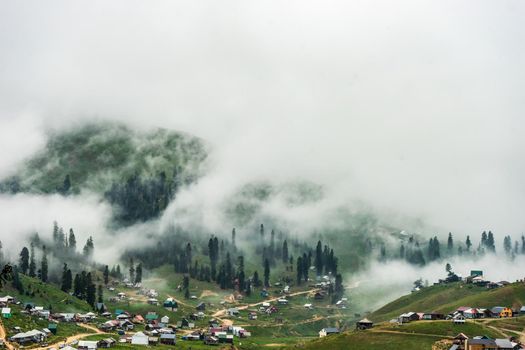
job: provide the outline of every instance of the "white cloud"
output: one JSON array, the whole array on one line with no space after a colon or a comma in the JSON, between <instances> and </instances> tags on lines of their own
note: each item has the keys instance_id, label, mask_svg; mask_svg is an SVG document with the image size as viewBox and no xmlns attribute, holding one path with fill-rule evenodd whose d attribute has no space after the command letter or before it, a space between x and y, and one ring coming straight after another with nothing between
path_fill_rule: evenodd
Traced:
<instances>
[{"instance_id":1,"label":"white cloud","mask_svg":"<svg viewBox=\"0 0 525 350\"><path fill-rule=\"evenodd\" d=\"M525 40L522 20L525 10L523 2L458 1L353 1L224 2L158 1L154 4L124 1L48 2L2 3L0 13L0 105L2 133L11 137L0 141L7 151L0 164L0 175L18 161L18 148L30 153L43 142L39 127L61 127L76 121L98 117L125 120L139 127L163 126L188 131L209 140L214 148L211 173L200 184L182 196L176 206L194 205L202 209L205 221L218 222L217 209L227 195L246 180L271 178L278 182L302 177L322 184L335 203L363 199L380 208L425 218L430 224L467 235L489 228L496 232L518 234L522 232L521 208L525 206L523 122Z\"/></svg>"}]
</instances>

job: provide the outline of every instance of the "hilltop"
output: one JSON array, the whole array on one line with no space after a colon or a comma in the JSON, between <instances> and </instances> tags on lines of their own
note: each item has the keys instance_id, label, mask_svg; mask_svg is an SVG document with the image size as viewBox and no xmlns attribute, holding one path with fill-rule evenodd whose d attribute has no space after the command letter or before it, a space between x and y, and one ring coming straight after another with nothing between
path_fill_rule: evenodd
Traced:
<instances>
[{"instance_id":1,"label":"hilltop","mask_svg":"<svg viewBox=\"0 0 525 350\"><path fill-rule=\"evenodd\" d=\"M202 140L183 133L161 129L138 131L119 123L101 122L83 125L79 127L51 132L44 148L28 159L17 169L13 169L11 176L0 183L0 192L46 194L77 195L83 192L95 192L115 206L119 211L117 217L121 223L131 223L138 220L144 221L160 214L181 186L194 182L200 174L200 167L207 156L206 146Z\"/></svg>"}]
</instances>

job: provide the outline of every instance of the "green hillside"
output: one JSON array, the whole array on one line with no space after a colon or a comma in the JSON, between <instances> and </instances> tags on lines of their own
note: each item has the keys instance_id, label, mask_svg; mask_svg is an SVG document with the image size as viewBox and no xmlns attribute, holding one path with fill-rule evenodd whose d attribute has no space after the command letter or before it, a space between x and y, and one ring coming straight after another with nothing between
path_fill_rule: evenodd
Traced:
<instances>
[{"instance_id":1,"label":"green hillside","mask_svg":"<svg viewBox=\"0 0 525 350\"><path fill-rule=\"evenodd\" d=\"M37 279L29 277L20 273L19 276L24 288L24 293L22 294L12 287L10 283L6 284L2 290L2 294L13 296L22 303L32 303L36 306L42 306L45 308L52 306L52 312L85 312L92 311L89 305L85 302L62 291L56 286L50 283L44 283Z\"/></svg>"},{"instance_id":2,"label":"green hillside","mask_svg":"<svg viewBox=\"0 0 525 350\"><path fill-rule=\"evenodd\" d=\"M504 331L505 327L513 327L506 324L500 325L496 323L490 323L470 321L462 325L456 325L449 321L422 321L401 325L393 325L386 323L376 325L373 329L365 331L350 331L342 334L314 340L300 344L300 349L329 349L334 350L345 349L356 350L365 349L369 350L398 349L431 349L435 343L446 343L459 333L463 333L470 337L481 335L485 335L493 338L500 338L508 336L508 332ZM523 319L520 318L514 326L523 329Z\"/></svg>"},{"instance_id":3,"label":"green hillside","mask_svg":"<svg viewBox=\"0 0 525 350\"><path fill-rule=\"evenodd\" d=\"M183 172L188 178L197 175L198 167L207 155L202 141L189 135L163 129L142 132L131 129L122 124L106 122L86 125L59 132L51 132L44 149L26 161L20 169L13 169L13 176L4 180L0 187L5 192L61 193L65 191L64 180L69 175L71 186L67 192L78 193L82 190L89 190L102 193L108 190L113 182L124 181L134 174L143 177L152 177L163 171L170 176L177 170Z\"/></svg>"},{"instance_id":4,"label":"green hillside","mask_svg":"<svg viewBox=\"0 0 525 350\"><path fill-rule=\"evenodd\" d=\"M208 154L201 140L188 135L163 129L144 131L138 131L121 124L105 122L90 124L63 131L56 131L49 134L47 143L41 151L25 161L19 169L12 169L10 177L0 182L0 192L15 193L24 192L29 193L48 194L77 195L83 192L93 192L99 194L115 208L114 217L119 224L129 225L139 221L145 221L159 216L164 210L180 188L194 182L200 175L200 167Z\"/></svg>"},{"instance_id":5,"label":"green hillside","mask_svg":"<svg viewBox=\"0 0 525 350\"><path fill-rule=\"evenodd\" d=\"M514 283L505 287L490 290L470 284L456 283L442 285L429 287L417 292L402 297L388 304L371 314L369 318L375 321L385 321L396 317L403 313L412 311L417 312L429 312L433 311L445 313L448 313L462 306L482 307L489 308L496 306L507 306L511 307L525 305L525 284L521 283Z\"/></svg>"}]
</instances>

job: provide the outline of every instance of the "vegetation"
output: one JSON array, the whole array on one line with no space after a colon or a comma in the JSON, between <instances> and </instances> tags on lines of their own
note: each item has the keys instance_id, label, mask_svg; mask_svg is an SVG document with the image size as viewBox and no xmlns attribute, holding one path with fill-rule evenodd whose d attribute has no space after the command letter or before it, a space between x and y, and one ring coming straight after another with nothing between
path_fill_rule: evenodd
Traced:
<instances>
[{"instance_id":1,"label":"vegetation","mask_svg":"<svg viewBox=\"0 0 525 350\"><path fill-rule=\"evenodd\" d=\"M145 132L137 132L121 124L113 123L96 123L69 130L51 133L44 149L25 163L14 175L0 183L0 191L12 193L25 192L51 194L74 195L86 190L103 194L108 201L119 209L117 219L120 223L127 224L156 217L163 211L180 186L194 182L199 174L199 167L206 157L205 147L199 139L184 134L161 129Z\"/></svg>"},{"instance_id":2,"label":"vegetation","mask_svg":"<svg viewBox=\"0 0 525 350\"><path fill-rule=\"evenodd\" d=\"M409 311L422 312L436 312L449 313L461 306L482 307L490 308L499 305L520 306L525 304L525 284L521 283L516 283L500 288L489 290L485 287L479 287L473 284L453 283L434 286L425 288L419 291L402 297L388 304L371 314L369 318L375 321L387 321Z\"/></svg>"}]
</instances>

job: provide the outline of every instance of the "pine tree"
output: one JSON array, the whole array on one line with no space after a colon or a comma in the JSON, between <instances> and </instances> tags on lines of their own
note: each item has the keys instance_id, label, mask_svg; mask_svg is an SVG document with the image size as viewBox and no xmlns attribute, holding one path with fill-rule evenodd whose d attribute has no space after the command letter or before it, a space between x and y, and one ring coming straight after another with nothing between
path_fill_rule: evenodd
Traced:
<instances>
[{"instance_id":1,"label":"pine tree","mask_svg":"<svg viewBox=\"0 0 525 350\"><path fill-rule=\"evenodd\" d=\"M26 274L27 274L29 267L29 249L28 251L27 247L23 247L20 253L20 257L19 264L21 272L21 273Z\"/></svg>"},{"instance_id":2,"label":"pine tree","mask_svg":"<svg viewBox=\"0 0 525 350\"><path fill-rule=\"evenodd\" d=\"M521 249L521 254L525 254L525 237L523 234L521 237L522 242Z\"/></svg>"},{"instance_id":3,"label":"pine tree","mask_svg":"<svg viewBox=\"0 0 525 350\"><path fill-rule=\"evenodd\" d=\"M238 284L238 288L241 293L245 290L245 280L244 263L244 259L243 255L238 257L237 266L238 273L237 276Z\"/></svg>"},{"instance_id":4,"label":"pine tree","mask_svg":"<svg viewBox=\"0 0 525 350\"><path fill-rule=\"evenodd\" d=\"M30 248L30 255L29 272L29 276L34 278L35 276L36 278L36 267L35 256L34 245L31 241Z\"/></svg>"},{"instance_id":5,"label":"pine tree","mask_svg":"<svg viewBox=\"0 0 525 350\"><path fill-rule=\"evenodd\" d=\"M400 249L400 254L399 252L400 259L405 259L405 248L404 244L401 244Z\"/></svg>"},{"instance_id":6,"label":"pine tree","mask_svg":"<svg viewBox=\"0 0 525 350\"><path fill-rule=\"evenodd\" d=\"M245 287L246 294L247 296L251 296L252 288L252 286L250 281L249 278L246 282Z\"/></svg>"},{"instance_id":7,"label":"pine tree","mask_svg":"<svg viewBox=\"0 0 525 350\"><path fill-rule=\"evenodd\" d=\"M63 249L64 247L65 240L65 236L64 231L62 227L60 227L58 233L57 239L56 246L58 249Z\"/></svg>"},{"instance_id":8,"label":"pine tree","mask_svg":"<svg viewBox=\"0 0 525 350\"><path fill-rule=\"evenodd\" d=\"M453 233L449 232L447 243L447 247L449 254L452 252L454 247L452 234Z\"/></svg>"},{"instance_id":9,"label":"pine tree","mask_svg":"<svg viewBox=\"0 0 525 350\"><path fill-rule=\"evenodd\" d=\"M72 281L70 280L71 276L71 272L69 269L67 264L65 263L64 262L63 269L61 285L61 290L67 293L68 292L71 290L71 285ZM69 271L69 275L68 273Z\"/></svg>"},{"instance_id":10,"label":"pine tree","mask_svg":"<svg viewBox=\"0 0 525 350\"><path fill-rule=\"evenodd\" d=\"M76 238L73 229L71 228L69 232L68 246L68 250L73 254L76 253Z\"/></svg>"},{"instance_id":11,"label":"pine tree","mask_svg":"<svg viewBox=\"0 0 525 350\"><path fill-rule=\"evenodd\" d=\"M343 284L342 275L341 274L337 274L335 280L334 294L333 296L332 303L334 303L342 298L344 293L344 288Z\"/></svg>"},{"instance_id":12,"label":"pine tree","mask_svg":"<svg viewBox=\"0 0 525 350\"><path fill-rule=\"evenodd\" d=\"M492 252L494 253L495 251L495 242L493 233L490 230L487 237L487 249Z\"/></svg>"},{"instance_id":13,"label":"pine tree","mask_svg":"<svg viewBox=\"0 0 525 350\"><path fill-rule=\"evenodd\" d=\"M234 227L232 230L232 245L235 249L236 247L236 230Z\"/></svg>"},{"instance_id":14,"label":"pine tree","mask_svg":"<svg viewBox=\"0 0 525 350\"><path fill-rule=\"evenodd\" d=\"M109 274L110 274L108 265L106 265L104 269L103 275L104 279L104 284L107 286L109 282Z\"/></svg>"},{"instance_id":15,"label":"pine tree","mask_svg":"<svg viewBox=\"0 0 525 350\"><path fill-rule=\"evenodd\" d=\"M264 266L264 285L265 287L269 287L270 286L269 282L270 276L270 265L268 259L265 259Z\"/></svg>"},{"instance_id":16,"label":"pine tree","mask_svg":"<svg viewBox=\"0 0 525 350\"><path fill-rule=\"evenodd\" d=\"M122 278L122 274L121 269L119 264L117 264L116 269L116 274L118 279L121 280Z\"/></svg>"},{"instance_id":17,"label":"pine tree","mask_svg":"<svg viewBox=\"0 0 525 350\"><path fill-rule=\"evenodd\" d=\"M233 273L233 269L230 256L230 255L229 251L226 256L226 259L224 272L225 272L224 276L225 280L225 284L227 288L231 288L232 286Z\"/></svg>"},{"instance_id":18,"label":"pine tree","mask_svg":"<svg viewBox=\"0 0 525 350\"><path fill-rule=\"evenodd\" d=\"M511 253L512 247L512 240L510 236L505 236L504 239L504 250L507 255L509 255Z\"/></svg>"},{"instance_id":19,"label":"pine tree","mask_svg":"<svg viewBox=\"0 0 525 350\"><path fill-rule=\"evenodd\" d=\"M282 260L285 265L287 263L289 258L288 254L288 245L286 240L284 240L282 250Z\"/></svg>"},{"instance_id":20,"label":"pine tree","mask_svg":"<svg viewBox=\"0 0 525 350\"><path fill-rule=\"evenodd\" d=\"M86 277L86 301L90 306L95 307L96 295L96 287L92 280L92 276L89 272Z\"/></svg>"},{"instance_id":21,"label":"pine tree","mask_svg":"<svg viewBox=\"0 0 525 350\"><path fill-rule=\"evenodd\" d=\"M94 244L92 236L90 236L87 240L85 245L83 249L83 254L86 259L89 260L92 258L94 251Z\"/></svg>"},{"instance_id":22,"label":"pine tree","mask_svg":"<svg viewBox=\"0 0 525 350\"><path fill-rule=\"evenodd\" d=\"M142 263L139 263L136 268L135 275L135 283L141 283L142 281Z\"/></svg>"},{"instance_id":23,"label":"pine tree","mask_svg":"<svg viewBox=\"0 0 525 350\"><path fill-rule=\"evenodd\" d=\"M302 268L303 278L305 282L308 282L308 276L310 265L308 257L305 252L304 254L303 252L302 261Z\"/></svg>"},{"instance_id":24,"label":"pine tree","mask_svg":"<svg viewBox=\"0 0 525 350\"><path fill-rule=\"evenodd\" d=\"M273 264L275 256L275 232L272 228L271 234L269 251L270 259L270 260Z\"/></svg>"},{"instance_id":25,"label":"pine tree","mask_svg":"<svg viewBox=\"0 0 525 350\"><path fill-rule=\"evenodd\" d=\"M482 232L481 241L481 245L485 247L487 246L487 239L488 239L486 231L484 231Z\"/></svg>"},{"instance_id":26,"label":"pine tree","mask_svg":"<svg viewBox=\"0 0 525 350\"><path fill-rule=\"evenodd\" d=\"M134 283L135 277L135 270L133 258L130 258L129 276L129 279L130 283Z\"/></svg>"},{"instance_id":27,"label":"pine tree","mask_svg":"<svg viewBox=\"0 0 525 350\"><path fill-rule=\"evenodd\" d=\"M256 272L255 270L252 278L253 285L256 287L259 287L261 283L259 277L257 270Z\"/></svg>"},{"instance_id":28,"label":"pine tree","mask_svg":"<svg viewBox=\"0 0 525 350\"><path fill-rule=\"evenodd\" d=\"M62 187L60 193L61 191L61 194L65 195L69 194L71 187L71 181L70 176L71 175L67 174L64 179Z\"/></svg>"},{"instance_id":29,"label":"pine tree","mask_svg":"<svg viewBox=\"0 0 525 350\"><path fill-rule=\"evenodd\" d=\"M103 289L102 285L98 285L97 292L97 302L99 303L103 303Z\"/></svg>"},{"instance_id":30,"label":"pine tree","mask_svg":"<svg viewBox=\"0 0 525 350\"><path fill-rule=\"evenodd\" d=\"M472 245L472 244L469 236L467 236L466 240L466 244L467 250L469 253Z\"/></svg>"},{"instance_id":31,"label":"pine tree","mask_svg":"<svg viewBox=\"0 0 525 350\"><path fill-rule=\"evenodd\" d=\"M192 260L192 250L191 243L187 243L186 248L185 254L186 258L186 264L187 266L191 266Z\"/></svg>"},{"instance_id":32,"label":"pine tree","mask_svg":"<svg viewBox=\"0 0 525 350\"><path fill-rule=\"evenodd\" d=\"M54 221L53 224L53 232L52 236L54 245L57 246L58 239L59 227L57 221Z\"/></svg>"},{"instance_id":33,"label":"pine tree","mask_svg":"<svg viewBox=\"0 0 525 350\"><path fill-rule=\"evenodd\" d=\"M79 274L75 274L75 276L73 284L73 288L74 292L73 293L77 298L81 298L82 296L82 291L83 287L81 278Z\"/></svg>"},{"instance_id":34,"label":"pine tree","mask_svg":"<svg viewBox=\"0 0 525 350\"><path fill-rule=\"evenodd\" d=\"M321 276L323 271L323 257L322 244L320 240L319 240L316 247L316 251L315 264L317 276ZM303 265L305 262L303 258L303 260Z\"/></svg>"},{"instance_id":35,"label":"pine tree","mask_svg":"<svg viewBox=\"0 0 525 350\"><path fill-rule=\"evenodd\" d=\"M303 268L302 257L299 257L297 260L296 274L297 284L300 285L301 285L303 273Z\"/></svg>"},{"instance_id":36,"label":"pine tree","mask_svg":"<svg viewBox=\"0 0 525 350\"><path fill-rule=\"evenodd\" d=\"M44 282L44 283L48 281L48 268L47 253L46 248L47 247L43 246L43 254L41 264L41 270L40 268L41 273L40 277L42 282Z\"/></svg>"}]
</instances>

